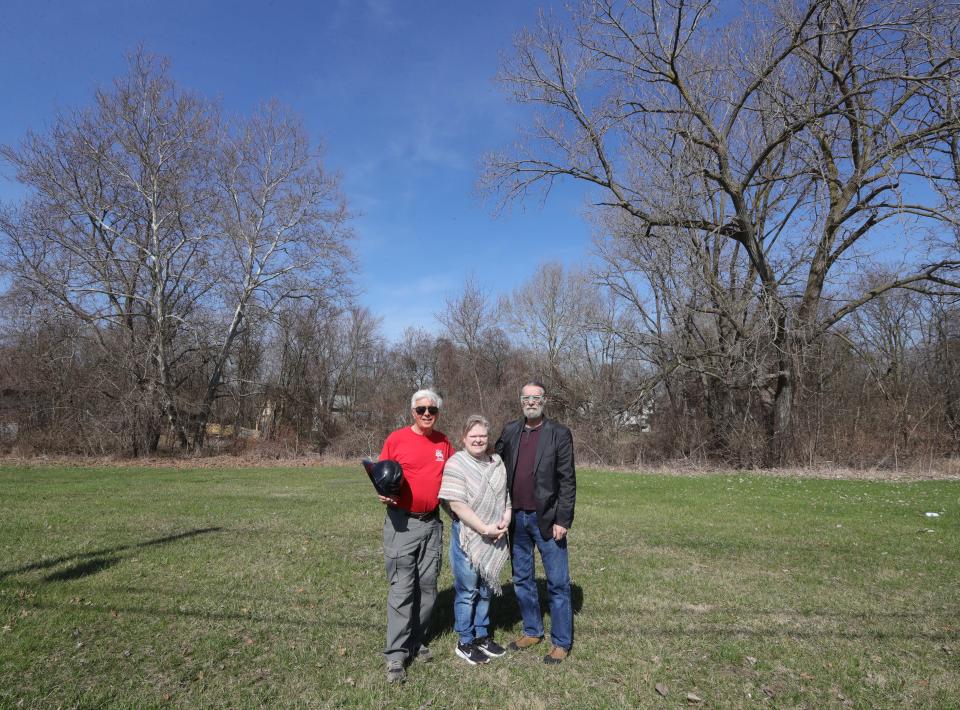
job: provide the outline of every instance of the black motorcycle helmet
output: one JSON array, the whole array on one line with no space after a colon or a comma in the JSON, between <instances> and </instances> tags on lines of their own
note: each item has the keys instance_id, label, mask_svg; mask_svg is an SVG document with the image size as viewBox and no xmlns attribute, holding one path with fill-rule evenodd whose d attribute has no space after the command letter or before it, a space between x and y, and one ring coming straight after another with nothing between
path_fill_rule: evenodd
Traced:
<instances>
[{"instance_id":1,"label":"black motorcycle helmet","mask_svg":"<svg viewBox=\"0 0 960 710\"><path fill-rule=\"evenodd\" d=\"M391 497L397 495L400 491L403 479L403 473L402 468L396 460L383 460L375 463L365 458L362 463L374 487L380 495Z\"/></svg>"}]
</instances>

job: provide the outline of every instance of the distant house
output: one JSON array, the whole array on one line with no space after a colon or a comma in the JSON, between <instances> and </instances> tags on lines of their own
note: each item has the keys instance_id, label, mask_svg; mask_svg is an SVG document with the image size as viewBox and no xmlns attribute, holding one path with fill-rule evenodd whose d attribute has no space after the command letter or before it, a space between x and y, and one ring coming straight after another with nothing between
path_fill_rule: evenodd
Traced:
<instances>
[{"instance_id":1,"label":"distant house","mask_svg":"<svg viewBox=\"0 0 960 710\"><path fill-rule=\"evenodd\" d=\"M7 443L15 441L19 432L19 423L12 421L0 421L0 442Z\"/></svg>"},{"instance_id":2,"label":"distant house","mask_svg":"<svg viewBox=\"0 0 960 710\"><path fill-rule=\"evenodd\" d=\"M634 404L615 412L612 416L614 426L619 430L627 430L645 433L651 432L651 419L654 409L652 399L646 399L640 404ZM588 400L579 404L576 409L577 414L579 418L587 419L594 415L596 408L593 402Z\"/></svg>"},{"instance_id":3,"label":"distant house","mask_svg":"<svg viewBox=\"0 0 960 710\"><path fill-rule=\"evenodd\" d=\"M614 415L614 421L617 428L637 431L643 433L649 433L651 430L651 419L654 409L652 400L647 399L643 401L639 407L634 406L623 410Z\"/></svg>"},{"instance_id":4,"label":"distant house","mask_svg":"<svg viewBox=\"0 0 960 710\"><path fill-rule=\"evenodd\" d=\"M354 409L354 396L345 394L338 394L333 397L330 412L331 418L335 420L340 420L349 419L353 421L361 420L365 421L371 419L371 413L368 411ZM313 431L316 432L322 429L321 410L318 406L314 411Z\"/></svg>"},{"instance_id":5,"label":"distant house","mask_svg":"<svg viewBox=\"0 0 960 710\"><path fill-rule=\"evenodd\" d=\"M331 411L331 415L335 418L343 418L348 416L353 411L354 399L352 395L338 394L333 397Z\"/></svg>"},{"instance_id":6,"label":"distant house","mask_svg":"<svg viewBox=\"0 0 960 710\"><path fill-rule=\"evenodd\" d=\"M39 399L39 392L10 387L0 388L0 442L9 443L16 440L22 428L38 405Z\"/></svg>"}]
</instances>

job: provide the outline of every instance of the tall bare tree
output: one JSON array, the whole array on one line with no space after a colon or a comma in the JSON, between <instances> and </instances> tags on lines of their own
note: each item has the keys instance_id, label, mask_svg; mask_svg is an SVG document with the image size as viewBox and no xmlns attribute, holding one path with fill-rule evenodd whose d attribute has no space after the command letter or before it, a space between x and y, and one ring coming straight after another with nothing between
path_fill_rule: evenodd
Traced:
<instances>
[{"instance_id":1,"label":"tall bare tree","mask_svg":"<svg viewBox=\"0 0 960 710\"><path fill-rule=\"evenodd\" d=\"M19 146L0 146L0 156L13 166L18 180L31 190L23 203L0 211L5 260L14 278L87 326L103 352L122 353L131 376L148 400L155 400L182 447L201 445L206 423L246 315L256 309L268 315L290 298L332 299L339 292L332 287L350 269L348 215L335 178L325 172L299 121L274 103L234 125L223 121L215 104L179 88L170 76L168 63L141 50L130 56L129 72L110 88L97 90L92 108L60 115L46 134L29 133Z\"/></svg>"},{"instance_id":2,"label":"tall bare tree","mask_svg":"<svg viewBox=\"0 0 960 710\"><path fill-rule=\"evenodd\" d=\"M762 408L770 463L790 454L798 362L804 349L865 303L890 290L954 283L960 259L955 251L931 252L921 238L924 230L956 221L941 201L914 187L937 149L946 150L960 127L955 111L930 112L931 97L944 98L956 85L960 65L952 35L960 17L957 6L938 2L890 3L873 0L812 0L745 5L736 21L722 21L713 2L591 0L583 3L568 28L546 17L535 31L521 35L500 77L515 99L543 111L514 152L490 157L484 181L510 200L564 177L591 185L598 211L610 214L611 270L624 292L666 303L674 273L652 297L644 273L622 268L621 254L642 261L650 243L663 243L662 256L687 251L688 257L666 265L698 289L685 303L681 340L693 336L699 351L729 362L738 357L750 380L736 385L686 348L677 363L715 379L721 390L745 386ZM874 249L894 251L903 265L890 280L858 292L856 274Z\"/></svg>"}]
</instances>

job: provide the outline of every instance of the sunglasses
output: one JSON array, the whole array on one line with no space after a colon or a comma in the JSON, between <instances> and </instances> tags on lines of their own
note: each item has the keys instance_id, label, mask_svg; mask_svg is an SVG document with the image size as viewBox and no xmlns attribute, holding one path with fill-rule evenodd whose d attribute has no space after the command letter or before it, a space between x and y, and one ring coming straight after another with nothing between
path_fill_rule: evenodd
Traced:
<instances>
[{"instance_id":1,"label":"sunglasses","mask_svg":"<svg viewBox=\"0 0 960 710\"><path fill-rule=\"evenodd\" d=\"M439 412L439 407L435 406L418 406L414 408L416 414L421 416L428 412L431 415L436 416Z\"/></svg>"}]
</instances>

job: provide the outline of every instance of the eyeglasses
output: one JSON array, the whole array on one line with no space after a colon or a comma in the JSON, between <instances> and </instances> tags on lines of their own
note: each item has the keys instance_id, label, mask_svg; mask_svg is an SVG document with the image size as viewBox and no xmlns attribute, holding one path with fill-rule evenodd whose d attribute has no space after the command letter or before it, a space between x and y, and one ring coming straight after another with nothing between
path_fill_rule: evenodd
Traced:
<instances>
[{"instance_id":1,"label":"eyeglasses","mask_svg":"<svg viewBox=\"0 0 960 710\"><path fill-rule=\"evenodd\" d=\"M544 396L540 395L526 395L520 397L520 402L535 403L539 403L544 400Z\"/></svg>"},{"instance_id":2,"label":"eyeglasses","mask_svg":"<svg viewBox=\"0 0 960 710\"><path fill-rule=\"evenodd\" d=\"M413 409L417 415L422 416L426 413L429 412L430 415L436 416L439 412L439 407L435 406L418 406Z\"/></svg>"}]
</instances>

